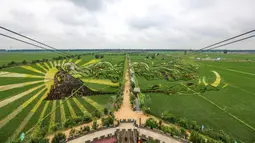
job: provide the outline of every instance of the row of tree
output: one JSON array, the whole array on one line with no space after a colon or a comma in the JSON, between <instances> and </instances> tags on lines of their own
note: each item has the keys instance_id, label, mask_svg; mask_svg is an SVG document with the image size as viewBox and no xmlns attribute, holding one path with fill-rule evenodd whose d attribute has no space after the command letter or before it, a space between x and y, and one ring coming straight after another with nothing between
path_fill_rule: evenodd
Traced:
<instances>
[{"instance_id":1,"label":"row of tree","mask_svg":"<svg viewBox=\"0 0 255 143\"><path fill-rule=\"evenodd\" d=\"M187 139L192 142L195 143L224 143L221 141L215 140L209 137L204 136L197 132L192 130L191 131L190 137L188 139L189 134L184 127L180 126L173 126L163 125L161 120L158 122L152 118L150 118L146 120L146 122L145 126L150 128L153 129L158 129L162 131L167 134L172 135L170 136L177 137Z\"/></svg>"},{"instance_id":2,"label":"row of tree","mask_svg":"<svg viewBox=\"0 0 255 143\"><path fill-rule=\"evenodd\" d=\"M49 60L50 59L46 59L44 58L39 60L38 58L38 60L34 60L30 61L24 60L21 62L10 61L10 62L5 65L6 64L1 65L0 68L1 69L11 67L23 65L33 64L47 62L51 60L60 60L73 58L80 59L82 55L83 56L87 55L89 54L76 54L72 55L62 56L53 57L53 58Z\"/></svg>"},{"instance_id":3,"label":"row of tree","mask_svg":"<svg viewBox=\"0 0 255 143\"><path fill-rule=\"evenodd\" d=\"M218 141L226 143L231 143L236 141L229 135L227 134L222 130L218 131L212 130L214 129L206 128L202 129L202 126L198 125L196 121L189 121L185 118L181 118L179 119L174 116L171 114L167 112L163 112L165 113L162 113L162 117L161 118L165 121L169 123L175 124L186 129L193 131L193 137L194 141L201 140L199 139L203 136L197 134L199 133L207 136ZM201 138L202 142L200 143L203 143L203 141ZM196 142L199 143L201 142ZM241 142L240 140L239 142Z\"/></svg>"}]
</instances>

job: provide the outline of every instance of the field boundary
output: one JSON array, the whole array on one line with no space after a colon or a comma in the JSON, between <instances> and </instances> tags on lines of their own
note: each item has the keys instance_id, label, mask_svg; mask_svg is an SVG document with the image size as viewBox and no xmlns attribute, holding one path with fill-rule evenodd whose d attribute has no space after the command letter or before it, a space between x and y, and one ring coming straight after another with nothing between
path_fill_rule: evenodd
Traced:
<instances>
[{"instance_id":1,"label":"field boundary","mask_svg":"<svg viewBox=\"0 0 255 143\"><path fill-rule=\"evenodd\" d=\"M238 121L242 124L251 129L255 132L255 128L242 120L236 116L229 112L228 112L217 104L207 98L203 96L199 93L182 84L180 84L184 86L189 90L195 93L195 95L199 96L200 97L210 103L216 107L230 116Z\"/></svg>"},{"instance_id":2,"label":"field boundary","mask_svg":"<svg viewBox=\"0 0 255 143\"><path fill-rule=\"evenodd\" d=\"M209 65L211 64L207 64L205 65L209 66L222 69L225 70L234 72L238 73L242 73L243 74L255 76L255 74L253 73L246 72L237 70L229 69L230 68L225 68L217 66ZM203 64L203 63L202 62L202 64Z\"/></svg>"}]
</instances>

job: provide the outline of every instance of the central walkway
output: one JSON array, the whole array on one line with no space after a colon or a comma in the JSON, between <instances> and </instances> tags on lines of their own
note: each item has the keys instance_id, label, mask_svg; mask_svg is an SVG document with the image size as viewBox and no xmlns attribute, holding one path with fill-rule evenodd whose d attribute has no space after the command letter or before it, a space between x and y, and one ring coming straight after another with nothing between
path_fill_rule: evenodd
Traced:
<instances>
[{"instance_id":1,"label":"central walkway","mask_svg":"<svg viewBox=\"0 0 255 143\"><path fill-rule=\"evenodd\" d=\"M133 123L122 123L116 128L110 128L99 131L85 135L76 139L69 141L69 143L83 143L88 140L92 141L95 138L100 138L102 136L106 136L107 134L111 134L113 135L118 128L120 130L125 129L125 130L132 129L130 130L137 129L138 133L147 137L152 137L152 138L160 140L161 142L172 143L181 143L181 142L165 135L155 132L154 131L142 128L139 128L135 127Z\"/></svg>"},{"instance_id":2,"label":"central walkway","mask_svg":"<svg viewBox=\"0 0 255 143\"><path fill-rule=\"evenodd\" d=\"M150 118L146 115L144 115L140 110L139 112L135 111L132 110L132 106L130 102L130 90L129 92L130 86L130 81L129 74L128 70L129 72L129 67L127 67L127 69L125 73L125 79L126 81L123 93L124 93L123 96L123 103L121 107L118 111L114 113L115 117L117 120L122 119L135 119L139 124L139 118L141 118L141 122L144 123L145 123L146 119Z\"/></svg>"},{"instance_id":3,"label":"central walkway","mask_svg":"<svg viewBox=\"0 0 255 143\"><path fill-rule=\"evenodd\" d=\"M116 112L114 112L115 118L116 120L125 119L135 119L138 125L139 123L139 119L141 119L141 124L145 124L146 120L150 117L155 117L146 115L141 111L134 111L132 110L132 106L130 102L130 84L129 71L129 67L127 67L127 69L125 73L125 81L126 81L123 93L123 103L120 109ZM109 134L114 134L117 128L118 129L138 129L138 132L143 135L150 136L156 139L160 139L162 141L170 143L180 143L180 142L170 137L154 132L144 129L135 127L132 123L121 123L119 127L115 128L112 128L92 133L73 140L69 142L82 143L86 140L93 140L93 138L98 137L102 135ZM73 128L79 130L81 126L87 125L91 126L92 122L90 123L81 125ZM69 137L69 133L71 129L67 129L69 130L61 131L66 134L67 137ZM51 140L53 138L54 134L47 136L47 138ZM99 118L98 120L98 124L101 124L101 120Z\"/></svg>"}]
</instances>

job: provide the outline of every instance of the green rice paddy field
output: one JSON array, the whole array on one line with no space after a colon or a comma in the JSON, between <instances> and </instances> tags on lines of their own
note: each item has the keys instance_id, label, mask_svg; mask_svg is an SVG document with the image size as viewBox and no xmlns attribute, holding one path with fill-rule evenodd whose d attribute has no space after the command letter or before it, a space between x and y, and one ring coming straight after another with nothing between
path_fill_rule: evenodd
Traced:
<instances>
[{"instance_id":1,"label":"green rice paddy field","mask_svg":"<svg viewBox=\"0 0 255 143\"><path fill-rule=\"evenodd\" d=\"M198 124L203 125L207 128L210 128L218 131L223 130L235 139L240 139L246 142L255 142L255 66L255 62L234 62L235 58L239 60L245 60L247 56L250 59L255 59L255 54L240 55L236 54L230 54L226 55L222 54L208 53L206 57L221 57L223 56L227 58L222 61L196 61L189 59L192 63L199 65L199 78L205 77L207 83L211 83L216 80L213 71L217 71L221 78L221 82L219 86L219 91L207 91L203 93L197 93L191 90L190 94L175 94L169 95L161 93L146 93L151 99L151 103L150 107L153 115L160 117L163 111L167 111L179 118L186 118L189 120L195 120ZM151 87L155 84L160 84L166 86L170 86L176 83L163 80L147 80L143 77L137 76L140 87L142 91ZM171 60L166 56L158 56L154 59L145 59L145 56L132 55L131 58L132 62L137 62L142 61L150 64L161 61L162 57ZM172 53L167 55L176 55ZM188 59L186 55L184 58Z\"/></svg>"},{"instance_id":2,"label":"green rice paddy field","mask_svg":"<svg viewBox=\"0 0 255 143\"><path fill-rule=\"evenodd\" d=\"M2 69L0 71L0 142L4 142L11 138L17 138L22 132L26 132L39 122L43 122L40 127L46 129L49 133L53 132L52 128L56 123L63 127L64 122L69 118L86 115L92 116L91 114L97 110L102 114L104 108L112 109L110 99L112 94L102 95L96 95L85 97L76 97L68 99L64 103L64 100L44 100L49 90L47 85L52 81L44 81L46 80L50 80L45 78L47 74L51 72L56 66L60 66L67 62L72 62L80 66L94 62L94 56L82 56L81 59L71 59L56 61L51 61L44 63L30 65L23 67L22 66ZM110 85L106 85L109 81L105 83L101 81L97 82L95 79L92 83L89 78L85 83L89 88L100 91L116 91L120 86ZM110 56L110 55L101 60L109 61L113 64L117 64L124 61L124 55L114 56ZM42 121L48 113L53 112L49 117ZM54 109L61 104L60 108ZM20 56L25 55L22 52ZM39 125L36 129L40 129ZM48 56L54 56L53 54ZM31 60L30 58L25 60ZM1 61L2 63L6 61Z\"/></svg>"}]
</instances>

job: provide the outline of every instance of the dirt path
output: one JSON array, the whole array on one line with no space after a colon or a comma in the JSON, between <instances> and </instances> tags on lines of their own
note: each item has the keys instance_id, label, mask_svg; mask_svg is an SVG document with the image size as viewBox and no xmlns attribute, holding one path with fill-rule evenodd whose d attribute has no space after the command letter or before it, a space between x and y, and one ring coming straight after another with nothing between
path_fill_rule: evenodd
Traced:
<instances>
[{"instance_id":1,"label":"dirt path","mask_svg":"<svg viewBox=\"0 0 255 143\"><path fill-rule=\"evenodd\" d=\"M114 113L116 119L135 119L139 124L139 118L141 118L142 123L145 123L146 119L147 119L150 117L146 115L141 112L142 111L137 112L132 110L132 106L130 102L130 90L129 92L130 87L130 83L129 72L128 73L129 69L128 67L125 73L125 80L126 80L123 97L123 103L121 107L118 111Z\"/></svg>"}]
</instances>

